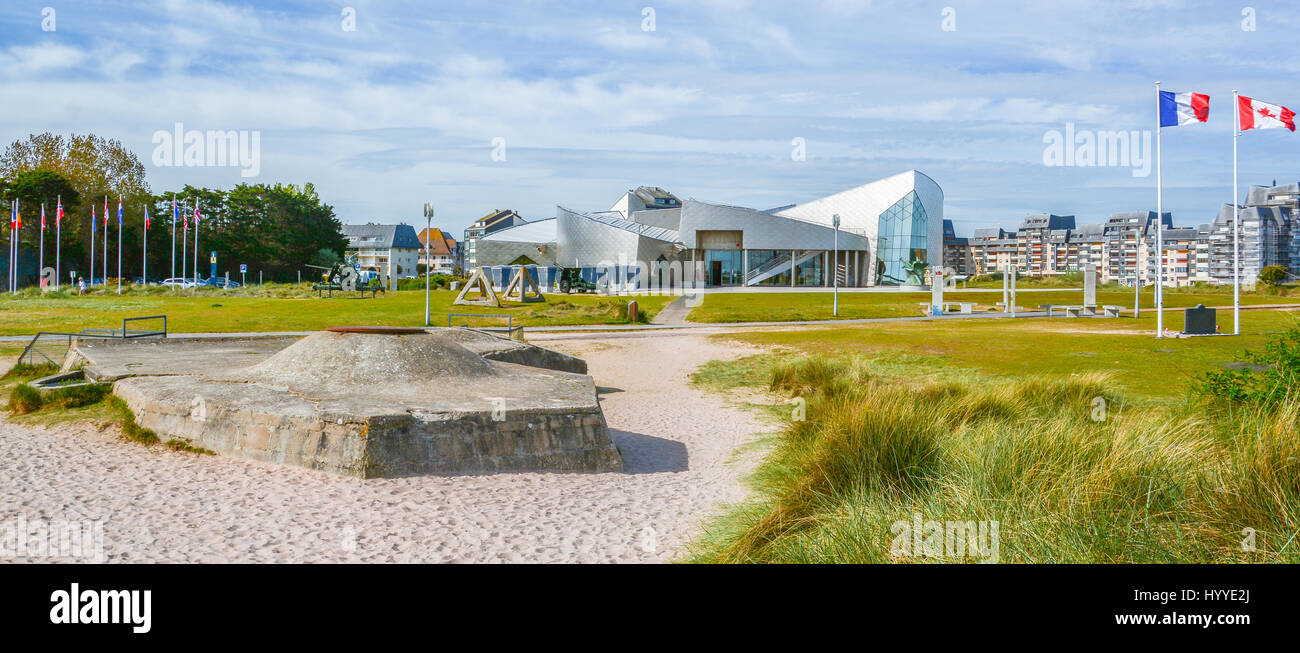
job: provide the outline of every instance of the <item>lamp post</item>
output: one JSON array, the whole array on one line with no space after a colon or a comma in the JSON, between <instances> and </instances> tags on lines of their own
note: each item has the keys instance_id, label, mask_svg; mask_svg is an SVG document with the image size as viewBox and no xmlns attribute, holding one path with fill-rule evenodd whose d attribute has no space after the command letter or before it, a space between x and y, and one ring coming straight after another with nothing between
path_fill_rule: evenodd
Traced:
<instances>
[{"instance_id":1,"label":"lamp post","mask_svg":"<svg viewBox=\"0 0 1300 653\"><path fill-rule=\"evenodd\" d=\"M839 266L838 261L838 231L840 224L840 216L837 214L833 214L832 219L834 230L834 250L832 270L833 278L833 316L838 318L838 270Z\"/></svg>"},{"instance_id":2,"label":"lamp post","mask_svg":"<svg viewBox=\"0 0 1300 653\"><path fill-rule=\"evenodd\" d=\"M429 263L430 259L429 254L431 222L434 215L434 206L431 202L424 205L424 214L426 218L426 227L424 248L425 254L426 299L425 322L426 327L431 326L430 305L430 270Z\"/></svg>"}]
</instances>

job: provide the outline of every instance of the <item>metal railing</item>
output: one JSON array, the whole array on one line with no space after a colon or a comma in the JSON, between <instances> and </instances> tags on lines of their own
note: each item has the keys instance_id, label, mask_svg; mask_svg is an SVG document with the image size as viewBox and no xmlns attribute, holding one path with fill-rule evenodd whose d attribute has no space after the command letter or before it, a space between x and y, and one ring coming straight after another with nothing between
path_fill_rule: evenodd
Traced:
<instances>
[{"instance_id":1,"label":"metal railing","mask_svg":"<svg viewBox=\"0 0 1300 653\"><path fill-rule=\"evenodd\" d=\"M127 339L146 337L167 337L167 317L164 315L124 318L120 329L87 328L75 333L65 332L42 331L37 333L19 356L19 363L31 365L42 363L61 365L74 338ZM128 324L147 320L162 320L162 330L129 329Z\"/></svg>"},{"instance_id":2,"label":"metal railing","mask_svg":"<svg viewBox=\"0 0 1300 653\"><path fill-rule=\"evenodd\" d=\"M507 325L504 329L500 327L472 327L467 321L459 325L460 326L492 333L504 333L510 338L514 338L515 332L522 332L524 328L523 325L517 326L513 326L513 316L508 314L480 314L450 313L447 317L447 325L449 328L453 326L453 318L459 317L466 318L503 318L507 321Z\"/></svg>"}]
</instances>

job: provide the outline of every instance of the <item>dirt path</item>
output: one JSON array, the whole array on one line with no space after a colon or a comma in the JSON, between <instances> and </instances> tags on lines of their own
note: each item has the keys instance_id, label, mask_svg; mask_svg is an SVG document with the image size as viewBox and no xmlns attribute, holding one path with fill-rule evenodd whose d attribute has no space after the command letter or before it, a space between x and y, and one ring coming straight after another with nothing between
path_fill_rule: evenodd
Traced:
<instances>
[{"instance_id":1,"label":"dirt path","mask_svg":"<svg viewBox=\"0 0 1300 653\"><path fill-rule=\"evenodd\" d=\"M684 543L699 533L702 520L745 495L739 480L752 466L754 458L736 461L735 450L765 428L755 416L690 386L687 374L708 360L742 355L745 351L695 335L659 338L569 339L547 345L586 357L602 395L604 413L627 466L624 474L526 474L452 478L346 479L304 470L140 447L89 429L38 429L0 421L0 523L18 520L104 520L104 549L109 562L450 562L533 561L556 562L661 562L680 557Z\"/></svg>"}]
</instances>

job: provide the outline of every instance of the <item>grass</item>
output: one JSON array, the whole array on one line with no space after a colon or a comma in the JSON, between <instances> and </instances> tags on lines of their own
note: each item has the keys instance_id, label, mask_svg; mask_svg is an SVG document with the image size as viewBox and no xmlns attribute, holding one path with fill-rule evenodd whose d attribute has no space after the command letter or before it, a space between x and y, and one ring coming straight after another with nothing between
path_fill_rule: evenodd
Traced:
<instances>
[{"instance_id":1,"label":"grass","mask_svg":"<svg viewBox=\"0 0 1300 653\"><path fill-rule=\"evenodd\" d=\"M705 323L750 322L916 317L922 315L919 303L929 303L930 293L852 292L839 293L839 318L832 316L832 297L830 293L786 292L767 291L748 293L708 293L703 296L703 301L688 314L687 321ZM1204 304L1208 306L1231 306L1231 293L1202 289L1169 289L1165 296L1165 308L1184 308ZM1079 289L1070 291L1020 290L1017 294L1017 305L1033 311L1039 304L1082 304L1083 292ZM977 292L951 290L945 293L945 299L951 301L976 302L978 311L988 310L1003 299L1000 292ZM1131 289L1115 288L1099 288L1097 294L1098 304L1132 307L1134 295ZM1300 297L1275 296L1262 292L1242 293L1242 305L1287 304L1300 304ZM1141 306L1149 310L1153 305L1152 293L1149 289L1141 295Z\"/></svg>"},{"instance_id":2,"label":"grass","mask_svg":"<svg viewBox=\"0 0 1300 653\"><path fill-rule=\"evenodd\" d=\"M150 289L150 294L128 295L105 294L81 296L63 293L48 293L42 296L30 291L15 296L0 297L0 335L27 335L41 330L76 331L86 327L120 327L123 317L167 315L170 332L306 331L341 325L416 326L424 325L424 292L400 291L381 294L374 298L337 295L333 298L294 295L278 296L249 296L208 289L195 295ZM446 325L448 313L507 314L526 326L627 324L626 302L637 299L644 320L648 320L674 297L663 296L605 297L590 295L549 295L545 303L506 303L504 307L454 306L455 293L445 290L431 292L431 320L434 325Z\"/></svg>"},{"instance_id":3,"label":"grass","mask_svg":"<svg viewBox=\"0 0 1300 653\"><path fill-rule=\"evenodd\" d=\"M1300 562L1300 549L1291 541L1300 526L1300 437L1300 405L1292 404L1277 412L1250 408L1223 415L1196 403L1139 407L1131 404L1108 375L1095 373L976 382L920 380L884 376L862 355L787 357L769 368L767 384L772 393L805 400L804 420L789 412L775 447L753 478L758 497L716 520L694 548L694 562L888 563L970 561L942 549L930 552L898 546L899 526L919 517L946 523L999 522L999 562L1161 562ZM1258 551L1242 550L1242 532L1254 528ZM1099 397L1107 410L1098 420Z\"/></svg>"},{"instance_id":4,"label":"grass","mask_svg":"<svg viewBox=\"0 0 1300 653\"><path fill-rule=\"evenodd\" d=\"M834 328L740 333L716 336L765 347L768 352L730 361L712 361L693 374L694 383L715 389L760 388L790 403L756 406L779 420L780 435L766 442L770 450L752 479L755 497L714 520L692 549L695 562L948 562L973 560L898 546L898 536L915 517L944 524L998 521L1001 562L1300 562L1300 404L1294 397L1270 406L1217 403L1191 391L1204 374L1253 360L1244 350L1265 348L1277 358L1277 343L1296 339L1297 317L1281 310L1245 313L1242 336L1155 340L1153 316L1115 320L1034 319L854 325ZM1257 551L1243 551L1244 529L1253 529Z\"/></svg>"},{"instance_id":5,"label":"grass","mask_svg":"<svg viewBox=\"0 0 1300 653\"><path fill-rule=\"evenodd\" d=\"M914 379L960 381L1016 379L1028 376L1064 377L1074 373L1103 372L1132 399L1169 400L1185 396L1191 380L1203 372L1245 363L1242 349L1262 347L1268 339L1296 324L1300 318L1288 311L1259 310L1242 313L1242 336L1154 339L1155 317L1147 312L1141 318L1099 319L1039 318L880 323L775 331L759 331L718 336L795 355L831 355L860 354L883 374ZM748 385L766 383L764 361L743 361L739 366L733 365L724 373L706 366L704 371L715 376L739 377ZM1166 327L1182 329L1181 314L1166 315ZM1219 323L1231 329L1231 313L1219 312Z\"/></svg>"},{"instance_id":6,"label":"grass","mask_svg":"<svg viewBox=\"0 0 1300 653\"><path fill-rule=\"evenodd\" d=\"M132 411L121 399L112 395L110 386L99 384L69 386L42 392L29 385L29 381L57 372L57 366L47 365L28 366L19 364L0 377L0 388L9 390L6 408L15 422L51 426L60 424L105 422L117 424L125 440L151 446L160 443L171 450L202 454L214 454L209 450L193 446L182 440L174 438L164 442L151 430L139 426Z\"/></svg>"},{"instance_id":7,"label":"grass","mask_svg":"<svg viewBox=\"0 0 1300 653\"><path fill-rule=\"evenodd\" d=\"M39 410L43 404L43 400L38 390L24 382L13 387L9 395L7 406L11 413L18 415L28 414Z\"/></svg>"}]
</instances>

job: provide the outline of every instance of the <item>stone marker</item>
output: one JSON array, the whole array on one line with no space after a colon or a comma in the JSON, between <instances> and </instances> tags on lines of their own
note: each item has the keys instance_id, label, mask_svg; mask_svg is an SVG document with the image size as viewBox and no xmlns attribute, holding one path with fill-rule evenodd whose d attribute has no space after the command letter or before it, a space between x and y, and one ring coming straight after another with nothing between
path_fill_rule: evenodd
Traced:
<instances>
[{"instance_id":1,"label":"stone marker","mask_svg":"<svg viewBox=\"0 0 1300 653\"><path fill-rule=\"evenodd\" d=\"M1097 272L1095 264L1087 264L1083 270L1084 288L1084 298L1083 305L1086 307L1094 307L1097 305L1096 298L1096 290Z\"/></svg>"}]
</instances>

